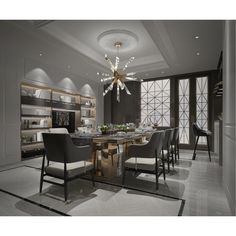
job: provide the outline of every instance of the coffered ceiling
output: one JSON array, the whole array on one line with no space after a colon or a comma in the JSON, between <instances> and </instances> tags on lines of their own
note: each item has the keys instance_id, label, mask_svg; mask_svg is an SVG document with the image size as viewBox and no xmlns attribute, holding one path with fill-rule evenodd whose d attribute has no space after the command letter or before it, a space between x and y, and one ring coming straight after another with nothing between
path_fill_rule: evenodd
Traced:
<instances>
[{"instance_id":1,"label":"coffered ceiling","mask_svg":"<svg viewBox=\"0 0 236 236\"><path fill-rule=\"evenodd\" d=\"M97 72L104 72L108 71L108 66L103 55L108 54L113 61L116 54L114 43L121 40L124 46L119 52L121 60L121 64L126 62L130 56L134 56L135 60L129 65L129 71L136 71L139 78L144 79L193 72L216 69L217 64L222 46L222 29L223 21L201 20L143 20L72 20L59 20L57 21L27 21L32 25L43 35L48 35L47 40L60 42L74 50L80 58L83 57L83 62L87 62L87 66L80 67L80 60L71 60L67 58L66 65L70 65L74 72L83 75L89 75L89 78L98 81Z\"/></svg>"}]
</instances>

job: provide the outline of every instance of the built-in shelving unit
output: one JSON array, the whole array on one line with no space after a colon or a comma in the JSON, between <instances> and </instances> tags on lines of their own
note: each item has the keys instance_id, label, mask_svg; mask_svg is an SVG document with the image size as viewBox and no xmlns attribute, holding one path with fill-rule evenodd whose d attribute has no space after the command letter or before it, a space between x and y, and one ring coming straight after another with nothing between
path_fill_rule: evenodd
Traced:
<instances>
[{"instance_id":1,"label":"built-in shelving unit","mask_svg":"<svg viewBox=\"0 0 236 236\"><path fill-rule=\"evenodd\" d=\"M81 101L81 126L89 128L94 128L96 125L96 99L92 97L88 97L82 96L80 97Z\"/></svg>"},{"instance_id":2,"label":"built-in shelving unit","mask_svg":"<svg viewBox=\"0 0 236 236\"><path fill-rule=\"evenodd\" d=\"M38 154L42 154L43 150L42 133L48 130L52 126L51 109L51 89L39 87L40 86L34 86L22 84L21 89L21 144L22 158L27 157Z\"/></svg>"},{"instance_id":3,"label":"built-in shelving unit","mask_svg":"<svg viewBox=\"0 0 236 236\"><path fill-rule=\"evenodd\" d=\"M44 149L42 137L42 132L48 132L48 129L52 127L63 127L67 128L69 132L74 132L77 127L84 127L95 128L96 120L96 99L94 98L81 96L80 94L50 88L27 84L21 84L21 144L22 158L34 156L42 154Z\"/></svg>"}]
</instances>

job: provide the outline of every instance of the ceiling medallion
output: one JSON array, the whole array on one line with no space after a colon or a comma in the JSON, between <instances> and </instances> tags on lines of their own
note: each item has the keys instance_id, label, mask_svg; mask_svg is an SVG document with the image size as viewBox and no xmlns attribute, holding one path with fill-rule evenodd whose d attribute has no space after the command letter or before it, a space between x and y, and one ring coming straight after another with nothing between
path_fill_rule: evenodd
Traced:
<instances>
[{"instance_id":1,"label":"ceiling medallion","mask_svg":"<svg viewBox=\"0 0 236 236\"><path fill-rule=\"evenodd\" d=\"M103 50L112 54L116 53L117 51L116 47L114 47L114 43L117 42L122 42L122 47L120 47L120 52L122 53L129 52L137 47L138 43L138 36L132 32L127 30L119 29L112 29L114 30L109 30L104 32L100 34L97 38L98 43Z\"/></svg>"},{"instance_id":2,"label":"ceiling medallion","mask_svg":"<svg viewBox=\"0 0 236 236\"><path fill-rule=\"evenodd\" d=\"M115 64L113 64L109 57L105 54L105 59L109 65L112 73L112 75L104 73L102 73L102 76L107 76L103 78L102 77L101 82L105 82L112 81L111 83L106 89L103 93L104 97L108 92L113 90L114 85L116 84L117 88L117 101L120 102L120 89L125 90L128 95L132 95L131 94L124 82L127 81L137 81L138 79L134 77L132 77L136 74L135 72L131 72L127 73L125 72L129 64L135 59L133 56L129 58L124 67L120 69L119 66L120 59L119 56L119 50L123 45L124 44L120 41L116 41L113 46L114 47L116 48L117 52L117 54L115 58Z\"/></svg>"}]
</instances>

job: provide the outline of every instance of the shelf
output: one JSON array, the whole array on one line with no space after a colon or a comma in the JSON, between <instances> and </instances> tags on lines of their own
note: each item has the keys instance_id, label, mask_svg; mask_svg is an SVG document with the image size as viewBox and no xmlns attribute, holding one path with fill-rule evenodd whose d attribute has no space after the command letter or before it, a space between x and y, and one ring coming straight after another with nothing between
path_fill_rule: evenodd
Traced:
<instances>
[{"instance_id":1,"label":"shelf","mask_svg":"<svg viewBox=\"0 0 236 236\"><path fill-rule=\"evenodd\" d=\"M22 114L21 117L25 118L26 117L30 117L35 118L33 117L38 118L51 118L51 115L34 115L26 114Z\"/></svg>"},{"instance_id":2,"label":"shelf","mask_svg":"<svg viewBox=\"0 0 236 236\"><path fill-rule=\"evenodd\" d=\"M81 119L96 119L96 117L90 117L82 116Z\"/></svg>"},{"instance_id":3,"label":"shelf","mask_svg":"<svg viewBox=\"0 0 236 236\"><path fill-rule=\"evenodd\" d=\"M81 108L86 109L95 109L97 107L93 106L89 106L81 105Z\"/></svg>"},{"instance_id":4,"label":"shelf","mask_svg":"<svg viewBox=\"0 0 236 236\"><path fill-rule=\"evenodd\" d=\"M52 108L58 108L70 110L80 110L80 104L74 103L69 103L58 101L52 100Z\"/></svg>"},{"instance_id":5,"label":"shelf","mask_svg":"<svg viewBox=\"0 0 236 236\"><path fill-rule=\"evenodd\" d=\"M20 131L25 132L29 131L42 130L46 130L52 127L43 127L41 128L31 128L23 129Z\"/></svg>"},{"instance_id":6,"label":"shelf","mask_svg":"<svg viewBox=\"0 0 236 236\"><path fill-rule=\"evenodd\" d=\"M28 146L37 144L41 144L44 142L40 141L36 141L36 142L22 143L20 144L23 146Z\"/></svg>"},{"instance_id":7,"label":"shelf","mask_svg":"<svg viewBox=\"0 0 236 236\"><path fill-rule=\"evenodd\" d=\"M34 97L25 96L21 96L21 104L30 105L38 106L47 107L51 107L51 100L47 99L36 98Z\"/></svg>"}]
</instances>

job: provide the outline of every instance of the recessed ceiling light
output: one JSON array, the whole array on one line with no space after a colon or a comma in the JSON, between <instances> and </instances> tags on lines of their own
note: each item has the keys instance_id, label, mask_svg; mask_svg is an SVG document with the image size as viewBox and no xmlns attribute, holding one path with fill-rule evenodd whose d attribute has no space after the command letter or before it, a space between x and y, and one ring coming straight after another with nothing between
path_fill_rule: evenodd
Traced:
<instances>
[{"instance_id":1,"label":"recessed ceiling light","mask_svg":"<svg viewBox=\"0 0 236 236\"><path fill-rule=\"evenodd\" d=\"M198 52L195 54L198 56L201 54Z\"/></svg>"},{"instance_id":2,"label":"recessed ceiling light","mask_svg":"<svg viewBox=\"0 0 236 236\"><path fill-rule=\"evenodd\" d=\"M39 54L40 58L43 54L41 53Z\"/></svg>"},{"instance_id":3,"label":"recessed ceiling light","mask_svg":"<svg viewBox=\"0 0 236 236\"><path fill-rule=\"evenodd\" d=\"M161 74L164 74L166 72L162 71L161 70Z\"/></svg>"},{"instance_id":4,"label":"recessed ceiling light","mask_svg":"<svg viewBox=\"0 0 236 236\"><path fill-rule=\"evenodd\" d=\"M195 39L199 39L199 36L197 35L196 34Z\"/></svg>"},{"instance_id":5,"label":"recessed ceiling light","mask_svg":"<svg viewBox=\"0 0 236 236\"><path fill-rule=\"evenodd\" d=\"M97 72L97 75L99 75L99 72Z\"/></svg>"}]
</instances>

